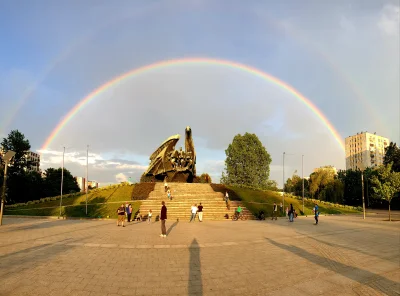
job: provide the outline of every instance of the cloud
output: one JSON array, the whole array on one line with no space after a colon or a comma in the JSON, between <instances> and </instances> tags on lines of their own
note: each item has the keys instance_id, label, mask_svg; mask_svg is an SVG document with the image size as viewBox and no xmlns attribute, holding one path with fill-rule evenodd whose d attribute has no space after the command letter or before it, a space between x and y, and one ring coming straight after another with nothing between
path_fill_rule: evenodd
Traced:
<instances>
[{"instance_id":1,"label":"cloud","mask_svg":"<svg viewBox=\"0 0 400 296\"><path fill-rule=\"evenodd\" d=\"M188 1L164 2L150 9L145 2L116 5L110 1L93 8L83 2L77 6L69 4L61 12L55 4L47 9L53 13L42 13L39 8L27 19L31 7L14 7L10 24L14 36L26 36L25 29L30 37L22 48L10 38L10 47L27 51L18 55L4 54L10 63L0 69L0 76L6 78L0 89L0 103L10 102L10 98L20 97L24 89L35 81L38 68L46 70L46 62L35 57L55 57L66 48L73 48L42 82L9 128L18 128L29 138L33 149L38 149L64 115L91 92L122 73L161 60L179 57L202 56L227 59L254 66L286 82L309 99L340 132L343 138L363 130L373 131L399 142L399 78L398 6L372 3L368 5L343 5L335 1L325 2L307 1L303 4L287 3L275 5L252 1L226 8L214 2ZM69 147L65 155L65 165L76 175L85 175L86 145L90 144L89 177L102 182L114 182L119 174L138 179L149 163L149 157L166 138L178 133L182 136L186 126L191 125L198 156L198 172L207 172L218 179L223 168L224 151L237 133L255 132L272 156L271 178L281 181L282 151L294 154L286 159L287 171L301 169L301 155L305 154L305 174L322 165L330 164L344 168L344 154L328 130L308 107L282 88L255 75L229 67L196 64L160 68L138 74L101 91L77 113L57 135L47 151L42 152L42 167L62 166L61 147ZM132 18L127 11L140 11ZM49 26L58 17L57 28ZM183 136L176 147L184 146ZM28 69L18 69L21 63ZM0 108L0 117L6 111Z\"/></svg>"},{"instance_id":2,"label":"cloud","mask_svg":"<svg viewBox=\"0 0 400 296\"><path fill-rule=\"evenodd\" d=\"M142 165L138 162L129 160L119 159L106 159L99 154L93 153L89 153L89 165L88 169L89 173L89 179L108 184L112 183L119 182L115 175L122 176L122 175L131 177L132 182L138 182L143 172L147 169L147 165ZM73 175L78 176L86 176L86 152L74 151L64 153L64 165L66 169L70 170ZM41 150L37 151L41 154L41 169L44 170L50 167L55 167L57 168L62 166L62 151L46 150Z\"/></svg>"},{"instance_id":3,"label":"cloud","mask_svg":"<svg viewBox=\"0 0 400 296\"><path fill-rule=\"evenodd\" d=\"M385 33L390 36L398 37L399 36L400 26L400 16L399 18L400 11L400 7L392 4L386 4L383 8L380 14L380 17L378 23L378 27Z\"/></svg>"},{"instance_id":4,"label":"cloud","mask_svg":"<svg viewBox=\"0 0 400 296\"><path fill-rule=\"evenodd\" d=\"M122 182L126 182L128 179L126 175L122 173L120 173L116 175L115 178L118 183Z\"/></svg>"}]
</instances>

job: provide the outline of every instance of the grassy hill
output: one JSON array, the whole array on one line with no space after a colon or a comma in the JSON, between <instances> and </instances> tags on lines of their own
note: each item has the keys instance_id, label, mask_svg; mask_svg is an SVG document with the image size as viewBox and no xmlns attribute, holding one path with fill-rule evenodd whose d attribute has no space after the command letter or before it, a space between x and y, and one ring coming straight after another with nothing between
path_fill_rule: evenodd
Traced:
<instances>
[{"instance_id":1,"label":"grassy hill","mask_svg":"<svg viewBox=\"0 0 400 296\"><path fill-rule=\"evenodd\" d=\"M229 196L231 200L240 200L256 217L261 210L265 211L266 216L271 216L274 201L278 206L282 201L282 196L277 192L266 190L257 190L227 186L219 184L211 184L211 185L215 191L222 192L228 191ZM304 213L302 213L302 202L301 198L296 198L295 196L285 195L285 208L292 203L294 208L299 215L313 215L313 208L316 201L319 207L319 210L322 215L327 214L353 214L360 213L362 209L349 206L347 206L309 199L305 199L304 206Z\"/></svg>"},{"instance_id":2,"label":"grassy hill","mask_svg":"<svg viewBox=\"0 0 400 296\"><path fill-rule=\"evenodd\" d=\"M131 198L133 187L133 185L121 184L90 190L87 196L88 200L88 213L87 217L96 218L104 218L108 217L113 218L117 218L116 211L121 203L126 201L132 204L133 210L133 214L137 212L140 206L140 201L132 201ZM48 216L58 216L60 212L60 196L44 198L38 200L29 202L25 204L17 204L5 207L5 215ZM62 216L71 217L86 217L85 211L86 209L86 194L82 193L63 195L61 211L62 211Z\"/></svg>"},{"instance_id":3,"label":"grassy hill","mask_svg":"<svg viewBox=\"0 0 400 296\"><path fill-rule=\"evenodd\" d=\"M85 215L85 208L86 194L80 193L64 195L62 202L62 216L71 217L112 218L117 218L116 211L122 202L128 202L132 204L134 214L139 210L142 200L146 199L149 194L154 188L154 183L141 183L136 185L122 184L114 185L92 190L88 194L88 216ZM227 190L231 200L237 200L243 202L244 206L257 216L262 209L268 217L271 214L274 201L279 205L282 200L282 196L276 192L265 190L266 191L234 187L217 184L211 184L213 190L224 194ZM60 209L60 196L44 198L24 204L18 204L6 206L4 214L8 215L47 216L58 216ZM305 206L304 213L302 213L302 200L293 196L285 196L285 209L291 202L299 215L313 215L314 202L318 202L319 208L322 215L327 214L353 214L360 213L362 209L319 201L309 199L305 199Z\"/></svg>"}]
</instances>

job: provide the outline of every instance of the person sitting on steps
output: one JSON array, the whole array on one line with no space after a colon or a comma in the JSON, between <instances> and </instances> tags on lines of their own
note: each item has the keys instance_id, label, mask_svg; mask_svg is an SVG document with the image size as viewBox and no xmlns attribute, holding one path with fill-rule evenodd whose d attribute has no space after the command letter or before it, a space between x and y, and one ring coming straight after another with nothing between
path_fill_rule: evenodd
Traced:
<instances>
[{"instance_id":1,"label":"person sitting on steps","mask_svg":"<svg viewBox=\"0 0 400 296\"><path fill-rule=\"evenodd\" d=\"M236 211L236 214L239 218L241 216L242 210L241 206L239 205Z\"/></svg>"}]
</instances>

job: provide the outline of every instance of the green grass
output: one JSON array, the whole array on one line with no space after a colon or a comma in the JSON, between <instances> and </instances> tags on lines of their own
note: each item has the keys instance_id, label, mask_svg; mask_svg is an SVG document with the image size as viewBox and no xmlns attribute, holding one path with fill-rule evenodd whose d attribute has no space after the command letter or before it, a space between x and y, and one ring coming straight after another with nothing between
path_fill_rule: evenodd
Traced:
<instances>
[{"instance_id":1,"label":"green grass","mask_svg":"<svg viewBox=\"0 0 400 296\"><path fill-rule=\"evenodd\" d=\"M97 190L93 190L88 193L88 215L85 214L86 208L86 194L79 193L74 195L68 195L64 198L63 196L61 211L62 211L62 216L71 217L110 218L117 218L116 210L121 205L119 204L126 201L133 205L133 216L139 209L141 202L139 201L132 201L131 197L133 186L129 185L121 185L119 186L111 186L103 188ZM29 202L23 205L9 206L5 208L5 214L8 215L46 216L58 216L60 212L60 199L57 197L41 199L41 201Z\"/></svg>"},{"instance_id":2,"label":"green grass","mask_svg":"<svg viewBox=\"0 0 400 296\"><path fill-rule=\"evenodd\" d=\"M227 186L227 188L234 192L237 199L242 201L243 203L256 217L260 211L263 210L266 216L271 216L274 201L279 206L280 202L282 202L282 196L275 192L266 190L266 191ZM359 210L352 207L345 207L341 205L334 205L318 201L319 210L322 215L327 214L353 214L360 213ZM285 196L285 208L291 204L299 215L313 215L314 200L305 200L304 205L304 213L302 213L302 200L293 197Z\"/></svg>"}]
</instances>

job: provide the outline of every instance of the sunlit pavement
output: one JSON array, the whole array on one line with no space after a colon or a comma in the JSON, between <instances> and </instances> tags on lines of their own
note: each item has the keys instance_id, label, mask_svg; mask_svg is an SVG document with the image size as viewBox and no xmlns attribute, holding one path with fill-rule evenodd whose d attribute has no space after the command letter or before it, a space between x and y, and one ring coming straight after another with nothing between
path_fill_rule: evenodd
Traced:
<instances>
[{"instance_id":1,"label":"sunlit pavement","mask_svg":"<svg viewBox=\"0 0 400 296\"><path fill-rule=\"evenodd\" d=\"M360 216L321 216L319 225L314 225L313 217L301 217L290 223L285 219L261 221L235 221L207 222L167 221L168 237L160 238L160 223L133 222L124 227L116 227L116 221L94 221L12 218L4 218L4 225L0 227L0 295L208 295L400 295L400 222L385 222L386 214L368 214L366 221Z\"/></svg>"}]
</instances>

